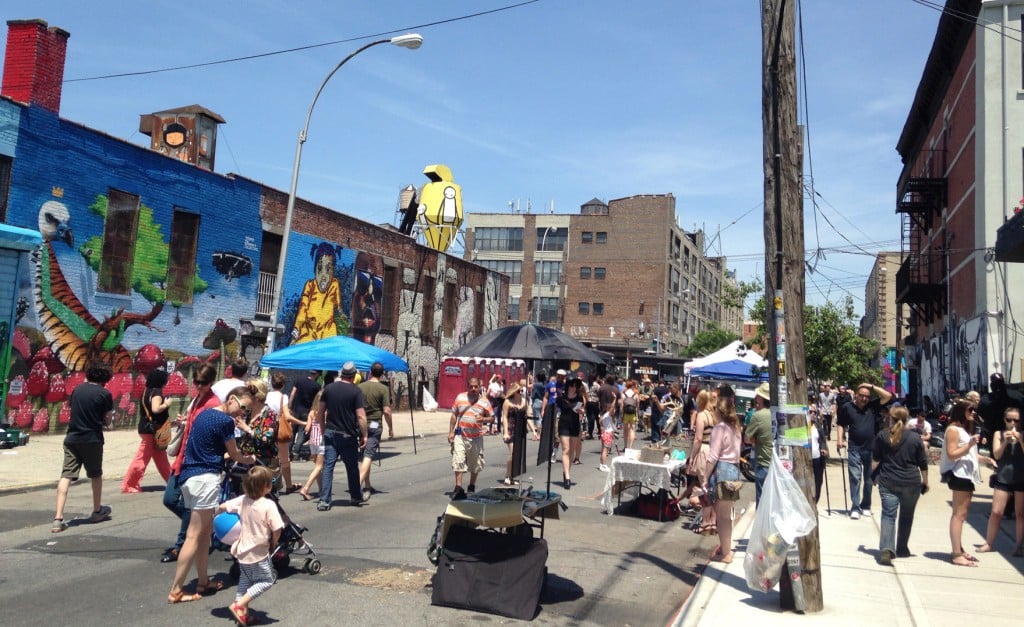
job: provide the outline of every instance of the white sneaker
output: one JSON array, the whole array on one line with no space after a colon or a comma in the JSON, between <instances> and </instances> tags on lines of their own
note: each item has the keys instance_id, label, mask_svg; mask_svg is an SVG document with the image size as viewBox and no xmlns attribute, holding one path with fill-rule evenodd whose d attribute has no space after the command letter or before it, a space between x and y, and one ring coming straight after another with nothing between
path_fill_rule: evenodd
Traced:
<instances>
[{"instance_id":1,"label":"white sneaker","mask_svg":"<svg viewBox=\"0 0 1024 627\"><path fill-rule=\"evenodd\" d=\"M871 510L863 510L862 513L863 516L868 517L872 517L872 513Z\"/></svg>"},{"instance_id":2,"label":"white sneaker","mask_svg":"<svg viewBox=\"0 0 1024 627\"><path fill-rule=\"evenodd\" d=\"M599 470L603 472L610 472L610 468L606 465L601 463L598 467Z\"/></svg>"},{"instance_id":3,"label":"white sneaker","mask_svg":"<svg viewBox=\"0 0 1024 627\"><path fill-rule=\"evenodd\" d=\"M849 515L850 519L854 520L858 520L859 519L861 515L859 511L853 510Z\"/></svg>"}]
</instances>

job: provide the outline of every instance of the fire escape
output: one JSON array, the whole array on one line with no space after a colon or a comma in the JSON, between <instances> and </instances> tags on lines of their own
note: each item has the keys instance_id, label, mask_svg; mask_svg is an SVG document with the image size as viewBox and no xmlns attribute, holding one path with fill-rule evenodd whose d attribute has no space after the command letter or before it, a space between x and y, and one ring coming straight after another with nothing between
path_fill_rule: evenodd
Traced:
<instances>
[{"instance_id":1,"label":"fire escape","mask_svg":"<svg viewBox=\"0 0 1024 627\"><path fill-rule=\"evenodd\" d=\"M901 214L901 249L903 261L896 277L896 303L907 305L910 311L910 325L912 330L918 324L928 324L944 314L947 288L944 270L944 250L933 248L929 238L934 222L940 215L947 202L947 182L945 178L911 176L901 181L898 190L897 213Z\"/></svg>"}]
</instances>

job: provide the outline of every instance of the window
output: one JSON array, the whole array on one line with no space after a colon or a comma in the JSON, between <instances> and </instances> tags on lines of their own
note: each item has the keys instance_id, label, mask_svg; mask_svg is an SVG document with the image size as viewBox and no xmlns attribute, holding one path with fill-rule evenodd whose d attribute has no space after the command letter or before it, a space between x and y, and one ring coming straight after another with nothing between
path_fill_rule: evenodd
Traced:
<instances>
[{"instance_id":1,"label":"window","mask_svg":"<svg viewBox=\"0 0 1024 627\"><path fill-rule=\"evenodd\" d=\"M562 261L535 261L535 278L534 283L540 285L559 285L562 281Z\"/></svg>"},{"instance_id":2,"label":"window","mask_svg":"<svg viewBox=\"0 0 1024 627\"><path fill-rule=\"evenodd\" d=\"M581 237L581 243L585 244L589 244L593 242L593 232L589 231L583 231Z\"/></svg>"},{"instance_id":3,"label":"window","mask_svg":"<svg viewBox=\"0 0 1024 627\"><path fill-rule=\"evenodd\" d=\"M508 315L507 317L509 321L514 321L518 322L520 319L519 307L520 308L520 296L511 296L509 300L508 311Z\"/></svg>"},{"instance_id":4,"label":"window","mask_svg":"<svg viewBox=\"0 0 1024 627\"><path fill-rule=\"evenodd\" d=\"M670 289L669 287L671 293L676 293L680 291L680 273L676 268L672 267L670 270Z\"/></svg>"},{"instance_id":5,"label":"window","mask_svg":"<svg viewBox=\"0 0 1024 627\"><path fill-rule=\"evenodd\" d=\"M166 283L166 299L173 304L191 304L193 300L193 286L197 267L196 262L200 216L183 210L175 209L173 213L170 234Z\"/></svg>"},{"instance_id":6,"label":"window","mask_svg":"<svg viewBox=\"0 0 1024 627\"><path fill-rule=\"evenodd\" d=\"M596 240L595 240L597 244L607 244L607 232L598 231L596 234Z\"/></svg>"},{"instance_id":7,"label":"window","mask_svg":"<svg viewBox=\"0 0 1024 627\"><path fill-rule=\"evenodd\" d=\"M511 284L521 284L521 279L522 261L512 260L481 260L477 262L482 266L490 270L504 274L508 276Z\"/></svg>"},{"instance_id":8,"label":"window","mask_svg":"<svg viewBox=\"0 0 1024 627\"><path fill-rule=\"evenodd\" d=\"M586 302L580 302L578 305L578 313L581 315L589 315L590 311L590 303Z\"/></svg>"},{"instance_id":9,"label":"window","mask_svg":"<svg viewBox=\"0 0 1024 627\"><path fill-rule=\"evenodd\" d=\"M4 155L0 155L0 222L7 222L7 213L9 198L12 164L12 158Z\"/></svg>"},{"instance_id":10,"label":"window","mask_svg":"<svg viewBox=\"0 0 1024 627\"><path fill-rule=\"evenodd\" d=\"M474 232L474 247L478 250L505 251L523 251L523 227L477 227Z\"/></svg>"},{"instance_id":11,"label":"window","mask_svg":"<svg viewBox=\"0 0 1024 627\"><path fill-rule=\"evenodd\" d=\"M595 267L593 270L594 280L604 280L606 275L606 269L602 267Z\"/></svg>"},{"instance_id":12,"label":"window","mask_svg":"<svg viewBox=\"0 0 1024 627\"><path fill-rule=\"evenodd\" d=\"M139 208L139 196L113 189L109 189L107 212L105 217L102 248L97 291L129 296L134 266L134 251L137 235Z\"/></svg>"},{"instance_id":13,"label":"window","mask_svg":"<svg viewBox=\"0 0 1024 627\"><path fill-rule=\"evenodd\" d=\"M539 316L539 322L544 323L556 323L558 318L558 311L559 299L556 297L539 297L539 304L540 309Z\"/></svg>"},{"instance_id":14,"label":"window","mask_svg":"<svg viewBox=\"0 0 1024 627\"><path fill-rule=\"evenodd\" d=\"M444 287L443 320L442 321L444 337L454 337L459 300L458 295L458 288L456 284L445 282Z\"/></svg>"},{"instance_id":15,"label":"window","mask_svg":"<svg viewBox=\"0 0 1024 627\"><path fill-rule=\"evenodd\" d=\"M580 267L580 274L579 278L582 279L587 280L591 278L591 267Z\"/></svg>"},{"instance_id":16,"label":"window","mask_svg":"<svg viewBox=\"0 0 1024 627\"><path fill-rule=\"evenodd\" d=\"M604 309L603 303L598 303L596 302L592 304L592 311L593 315L598 316L603 315Z\"/></svg>"},{"instance_id":17,"label":"window","mask_svg":"<svg viewBox=\"0 0 1024 627\"><path fill-rule=\"evenodd\" d=\"M537 251L561 251L565 250L568 237L568 228L563 228L548 227L544 228L537 228Z\"/></svg>"}]
</instances>

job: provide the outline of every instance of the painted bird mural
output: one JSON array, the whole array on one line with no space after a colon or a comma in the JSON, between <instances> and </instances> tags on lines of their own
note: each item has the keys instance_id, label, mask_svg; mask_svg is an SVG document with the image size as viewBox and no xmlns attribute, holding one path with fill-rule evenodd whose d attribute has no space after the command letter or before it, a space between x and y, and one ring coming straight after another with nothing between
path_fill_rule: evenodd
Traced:
<instances>
[{"instance_id":1,"label":"painted bird mural","mask_svg":"<svg viewBox=\"0 0 1024 627\"><path fill-rule=\"evenodd\" d=\"M67 369L83 372L93 360L101 360L109 363L114 373L129 372L132 366L131 356L120 344L127 328L135 324L151 327L152 320L162 311L163 303L159 303L147 314L124 313L124 307L113 311L111 316L100 322L86 308L68 285L54 251L54 245L66 245L73 248L74 239L70 224L70 213L62 202L52 200L44 203L39 212L38 225L43 241L36 264L36 279L34 289L36 313L40 328L53 353Z\"/></svg>"}]
</instances>

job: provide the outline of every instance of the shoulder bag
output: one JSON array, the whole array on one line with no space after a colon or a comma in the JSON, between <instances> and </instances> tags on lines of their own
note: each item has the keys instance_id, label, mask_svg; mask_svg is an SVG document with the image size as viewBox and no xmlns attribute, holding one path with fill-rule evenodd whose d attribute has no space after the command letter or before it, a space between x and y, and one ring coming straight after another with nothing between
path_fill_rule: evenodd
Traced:
<instances>
[{"instance_id":1,"label":"shoulder bag","mask_svg":"<svg viewBox=\"0 0 1024 627\"><path fill-rule=\"evenodd\" d=\"M154 447L158 450L166 450L172 438L172 422L168 419L154 429ZM148 420L152 423L153 419L151 409L152 395L148 394L144 396L143 408L144 412Z\"/></svg>"},{"instance_id":2,"label":"shoulder bag","mask_svg":"<svg viewBox=\"0 0 1024 627\"><path fill-rule=\"evenodd\" d=\"M280 443L286 443L291 442L293 435L293 431L291 421L287 419L284 409L284 396L282 395L278 415L278 420L277 441Z\"/></svg>"}]
</instances>

